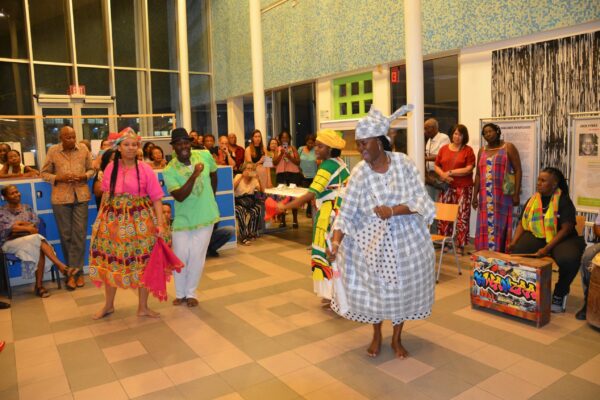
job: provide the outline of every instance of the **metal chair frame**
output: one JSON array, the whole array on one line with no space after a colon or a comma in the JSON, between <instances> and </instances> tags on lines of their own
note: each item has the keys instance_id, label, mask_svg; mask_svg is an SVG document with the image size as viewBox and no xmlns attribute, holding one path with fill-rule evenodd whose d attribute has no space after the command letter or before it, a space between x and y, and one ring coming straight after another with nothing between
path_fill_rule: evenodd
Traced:
<instances>
[{"instance_id":1,"label":"metal chair frame","mask_svg":"<svg viewBox=\"0 0 600 400\"><path fill-rule=\"evenodd\" d=\"M436 211L436 215L434 219L437 221L452 222L452 235L448 236L433 234L431 235L433 244L441 245L440 254L436 276L436 283L438 283L444 254L444 250L447 244L452 247L452 249L455 259L459 275L462 275L461 267L456 250L456 245L455 241L457 220L458 216L458 204L448 204L435 202Z\"/></svg>"}]
</instances>

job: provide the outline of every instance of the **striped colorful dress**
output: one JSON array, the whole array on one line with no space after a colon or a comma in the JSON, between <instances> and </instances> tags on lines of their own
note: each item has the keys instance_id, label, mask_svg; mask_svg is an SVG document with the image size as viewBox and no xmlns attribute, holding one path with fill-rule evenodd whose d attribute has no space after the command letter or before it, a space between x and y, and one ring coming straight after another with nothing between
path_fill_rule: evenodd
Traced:
<instances>
[{"instance_id":1,"label":"striped colorful dress","mask_svg":"<svg viewBox=\"0 0 600 400\"><path fill-rule=\"evenodd\" d=\"M475 241L476 250L487 249L500 252L504 252L512 237L512 213L513 207L511 195L504 195L502 187L505 173L507 168L512 169L507 153L505 144L493 155L488 155L483 147L478 165L480 180L478 191L479 203Z\"/></svg>"},{"instance_id":2,"label":"striped colorful dress","mask_svg":"<svg viewBox=\"0 0 600 400\"><path fill-rule=\"evenodd\" d=\"M326 256L326 241L330 234L331 227L341 205L342 197L342 190L346 185L350 174L344 162L339 158L331 158L322 162L309 188L315 195L317 212L313 229L313 237L311 259L311 265L313 273L314 290L317 295L327 299L331 299L331 281L332 271L330 263Z\"/></svg>"}]
</instances>

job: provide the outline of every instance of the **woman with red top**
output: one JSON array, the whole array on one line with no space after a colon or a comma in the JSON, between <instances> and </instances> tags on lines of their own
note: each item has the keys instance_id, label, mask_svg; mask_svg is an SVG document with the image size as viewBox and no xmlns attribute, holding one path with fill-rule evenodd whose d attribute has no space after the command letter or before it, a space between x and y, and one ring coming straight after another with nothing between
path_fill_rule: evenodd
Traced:
<instances>
[{"instance_id":1,"label":"woman with red top","mask_svg":"<svg viewBox=\"0 0 600 400\"><path fill-rule=\"evenodd\" d=\"M474 182L472 175L476 159L472 148L467 145L469 138L467 127L458 123L452 130L451 143L442 147L438 153L435 163L435 171L441 179L449 184L448 188L440 193L437 202L459 205L456 238L457 253L464 255L464 248L468 241L471 203ZM437 226L440 234L450 236L452 228L452 223L439 221Z\"/></svg>"},{"instance_id":2,"label":"woman with red top","mask_svg":"<svg viewBox=\"0 0 600 400\"><path fill-rule=\"evenodd\" d=\"M273 163L276 167L277 184L294 184L301 187L303 177L300 171L300 157L296 148L291 143L291 137L289 132L283 130L278 137L281 144L276 155L273 157ZM297 209L292 209L293 221L293 228L298 228ZM282 213L280 227L286 227L285 215Z\"/></svg>"}]
</instances>

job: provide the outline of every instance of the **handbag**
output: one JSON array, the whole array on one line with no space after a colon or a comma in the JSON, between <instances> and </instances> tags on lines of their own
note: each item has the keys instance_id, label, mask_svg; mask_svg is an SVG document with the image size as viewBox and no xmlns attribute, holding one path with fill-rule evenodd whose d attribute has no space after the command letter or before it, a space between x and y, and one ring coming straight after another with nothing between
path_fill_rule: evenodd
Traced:
<instances>
[{"instance_id":1,"label":"handbag","mask_svg":"<svg viewBox=\"0 0 600 400\"><path fill-rule=\"evenodd\" d=\"M435 188L439 190L446 191L449 187L449 183L446 182L440 179L439 175L433 171L428 171L425 177L425 182L426 184Z\"/></svg>"},{"instance_id":2,"label":"handbag","mask_svg":"<svg viewBox=\"0 0 600 400\"><path fill-rule=\"evenodd\" d=\"M502 187L502 188L504 195L515 195L516 178L515 174L512 170L512 169L507 166L503 180Z\"/></svg>"}]
</instances>

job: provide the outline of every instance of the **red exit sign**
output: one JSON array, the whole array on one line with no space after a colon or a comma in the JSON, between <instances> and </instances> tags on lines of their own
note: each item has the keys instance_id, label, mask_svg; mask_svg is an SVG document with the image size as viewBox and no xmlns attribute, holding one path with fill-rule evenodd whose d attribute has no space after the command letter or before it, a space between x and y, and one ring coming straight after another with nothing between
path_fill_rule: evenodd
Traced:
<instances>
[{"instance_id":1,"label":"red exit sign","mask_svg":"<svg viewBox=\"0 0 600 400\"><path fill-rule=\"evenodd\" d=\"M85 95L86 93L86 89L85 85L70 85L68 90L68 94L71 95Z\"/></svg>"}]
</instances>

